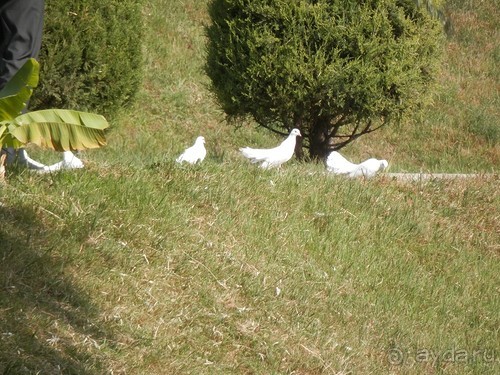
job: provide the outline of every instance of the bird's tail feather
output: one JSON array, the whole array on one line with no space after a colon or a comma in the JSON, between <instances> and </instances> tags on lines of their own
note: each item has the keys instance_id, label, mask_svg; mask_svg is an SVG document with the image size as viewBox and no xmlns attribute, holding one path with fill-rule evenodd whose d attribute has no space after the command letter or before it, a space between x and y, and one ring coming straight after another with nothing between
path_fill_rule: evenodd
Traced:
<instances>
[{"instance_id":1,"label":"bird's tail feather","mask_svg":"<svg viewBox=\"0 0 500 375\"><path fill-rule=\"evenodd\" d=\"M247 158L252 160L253 163L263 160L268 157L267 156L267 150L263 149L253 149L249 147L244 147L246 148L240 148L241 153Z\"/></svg>"}]
</instances>

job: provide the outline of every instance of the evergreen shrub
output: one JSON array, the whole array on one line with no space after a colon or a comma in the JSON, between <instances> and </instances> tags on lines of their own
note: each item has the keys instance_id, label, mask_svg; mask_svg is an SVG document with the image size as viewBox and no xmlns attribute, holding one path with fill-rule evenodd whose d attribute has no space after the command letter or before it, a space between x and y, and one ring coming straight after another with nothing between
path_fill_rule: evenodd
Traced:
<instances>
[{"instance_id":1,"label":"evergreen shrub","mask_svg":"<svg viewBox=\"0 0 500 375\"><path fill-rule=\"evenodd\" d=\"M120 108L130 102L140 85L143 65L141 48L142 32L142 0L51 0L46 2L44 32L39 60L41 65L40 83L31 100L31 109L64 108L95 112L107 115L111 115Z\"/></svg>"},{"instance_id":2,"label":"evergreen shrub","mask_svg":"<svg viewBox=\"0 0 500 375\"><path fill-rule=\"evenodd\" d=\"M259 125L284 134L294 127L299 128L304 138L304 146L309 147L312 158L323 158L332 150L339 149L361 136L410 114L425 101L440 61L443 33L441 23L411 0L212 0L209 5L211 24L207 28L208 41L206 71L211 80L211 88L230 120L251 115Z\"/></svg>"}]
</instances>

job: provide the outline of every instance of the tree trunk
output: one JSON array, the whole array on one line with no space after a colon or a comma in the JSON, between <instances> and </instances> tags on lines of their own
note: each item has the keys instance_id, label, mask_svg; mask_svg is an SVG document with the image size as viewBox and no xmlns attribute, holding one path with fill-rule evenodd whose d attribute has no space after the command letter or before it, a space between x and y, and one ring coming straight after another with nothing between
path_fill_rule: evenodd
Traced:
<instances>
[{"instance_id":1,"label":"tree trunk","mask_svg":"<svg viewBox=\"0 0 500 375\"><path fill-rule=\"evenodd\" d=\"M329 124L329 120L323 118L319 118L313 126L309 135L310 147L310 155L311 159L316 160L324 160L328 156L330 149Z\"/></svg>"},{"instance_id":2,"label":"tree trunk","mask_svg":"<svg viewBox=\"0 0 500 375\"><path fill-rule=\"evenodd\" d=\"M295 151L295 155L298 160L303 160L304 156L303 147L302 145L303 141L303 137L298 137L296 138Z\"/></svg>"},{"instance_id":3,"label":"tree trunk","mask_svg":"<svg viewBox=\"0 0 500 375\"><path fill-rule=\"evenodd\" d=\"M296 137L295 152L294 150L295 155L298 160L303 160L304 156L303 147L303 135L300 137ZM301 133L302 135L303 133L302 124L303 122L301 118L297 117L295 117L294 122L294 128L298 129Z\"/></svg>"}]
</instances>

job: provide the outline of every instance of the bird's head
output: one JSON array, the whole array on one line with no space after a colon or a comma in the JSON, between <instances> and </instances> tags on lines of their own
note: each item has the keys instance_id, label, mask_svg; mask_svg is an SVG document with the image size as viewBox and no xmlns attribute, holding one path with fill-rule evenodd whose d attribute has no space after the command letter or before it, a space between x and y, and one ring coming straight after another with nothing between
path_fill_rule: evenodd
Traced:
<instances>
[{"instance_id":1,"label":"bird's head","mask_svg":"<svg viewBox=\"0 0 500 375\"><path fill-rule=\"evenodd\" d=\"M387 168L388 167L388 163L387 160L381 160L380 165L380 170L383 170Z\"/></svg>"},{"instance_id":2,"label":"bird's head","mask_svg":"<svg viewBox=\"0 0 500 375\"><path fill-rule=\"evenodd\" d=\"M290 133L290 135L299 136L301 136L301 134L299 130L299 129L294 128Z\"/></svg>"},{"instance_id":3,"label":"bird's head","mask_svg":"<svg viewBox=\"0 0 500 375\"><path fill-rule=\"evenodd\" d=\"M205 144L205 138L202 136L198 136L196 140L196 144L197 143Z\"/></svg>"}]
</instances>

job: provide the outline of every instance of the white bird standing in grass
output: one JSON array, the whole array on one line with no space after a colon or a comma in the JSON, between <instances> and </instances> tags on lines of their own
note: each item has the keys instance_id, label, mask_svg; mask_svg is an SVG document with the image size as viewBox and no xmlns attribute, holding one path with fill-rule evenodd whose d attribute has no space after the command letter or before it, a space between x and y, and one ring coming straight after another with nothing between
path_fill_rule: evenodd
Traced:
<instances>
[{"instance_id":1,"label":"white bird standing in grass","mask_svg":"<svg viewBox=\"0 0 500 375\"><path fill-rule=\"evenodd\" d=\"M20 149L18 152L18 158L17 163L30 169L41 173L58 171L65 169L76 169L83 168L84 166L83 162L70 151L63 151L63 160L52 165L48 166L35 160L30 157L25 149Z\"/></svg>"},{"instance_id":2,"label":"white bird standing in grass","mask_svg":"<svg viewBox=\"0 0 500 375\"><path fill-rule=\"evenodd\" d=\"M20 163L25 165L30 169L41 171L45 170L46 167L47 169L47 166L37 161L30 158L26 150L24 149L20 149L18 157L20 161Z\"/></svg>"},{"instance_id":3,"label":"white bird standing in grass","mask_svg":"<svg viewBox=\"0 0 500 375\"><path fill-rule=\"evenodd\" d=\"M380 171L388 167L388 162L385 160L380 160L371 158L359 164L352 163L342 156L339 152L335 151L331 152L326 161L327 170L335 174L344 175L351 177L358 177L363 176L367 178L371 178Z\"/></svg>"},{"instance_id":4,"label":"white bird standing in grass","mask_svg":"<svg viewBox=\"0 0 500 375\"><path fill-rule=\"evenodd\" d=\"M266 169L277 167L291 159L295 151L296 137L302 135L298 129L293 129L285 140L277 147L269 149L255 149L248 147L240 148L241 153L253 163L263 162L259 167Z\"/></svg>"},{"instance_id":5,"label":"white bird standing in grass","mask_svg":"<svg viewBox=\"0 0 500 375\"><path fill-rule=\"evenodd\" d=\"M186 162L190 164L195 164L203 161L205 157L207 152L204 145L205 143L205 138L202 136L198 136L193 146L186 149L176 160L177 164L178 163Z\"/></svg>"},{"instance_id":6,"label":"white bird standing in grass","mask_svg":"<svg viewBox=\"0 0 500 375\"><path fill-rule=\"evenodd\" d=\"M53 164L49 166L45 166L40 172L53 172L65 169L79 169L85 167L82 161L70 151L63 151L63 161Z\"/></svg>"}]
</instances>

